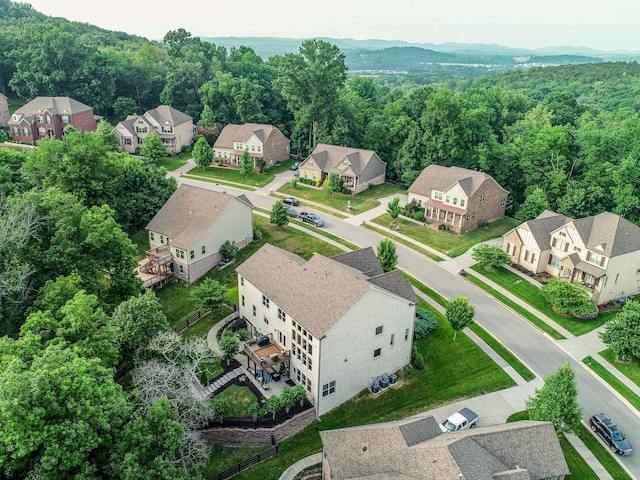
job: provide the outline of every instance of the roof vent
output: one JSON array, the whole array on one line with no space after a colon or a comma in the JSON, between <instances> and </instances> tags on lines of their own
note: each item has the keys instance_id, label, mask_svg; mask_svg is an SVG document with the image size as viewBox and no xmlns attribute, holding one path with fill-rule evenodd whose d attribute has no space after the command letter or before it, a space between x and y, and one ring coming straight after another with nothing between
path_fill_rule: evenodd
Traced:
<instances>
[{"instance_id":1,"label":"roof vent","mask_svg":"<svg viewBox=\"0 0 640 480\"><path fill-rule=\"evenodd\" d=\"M192 214L192 210L190 209L189 211L189 215L191 215Z\"/></svg>"},{"instance_id":2,"label":"roof vent","mask_svg":"<svg viewBox=\"0 0 640 480\"><path fill-rule=\"evenodd\" d=\"M328 272L327 269L324 269L324 272L323 277L327 278L326 277L328 276Z\"/></svg>"}]
</instances>

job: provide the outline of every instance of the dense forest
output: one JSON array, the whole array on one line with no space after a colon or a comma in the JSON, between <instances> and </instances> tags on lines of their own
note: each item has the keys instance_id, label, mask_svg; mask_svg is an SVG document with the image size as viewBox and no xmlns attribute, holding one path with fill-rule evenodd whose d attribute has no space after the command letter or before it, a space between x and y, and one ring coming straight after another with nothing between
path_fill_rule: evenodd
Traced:
<instances>
[{"instance_id":1,"label":"dense forest","mask_svg":"<svg viewBox=\"0 0 640 480\"><path fill-rule=\"evenodd\" d=\"M28 5L0 0L0 88L16 106L38 95L70 96L91 106L108 120L92 133L67 132L64 140L45 140L31 153L0 149L0 335L0 459L0 478L182 478L184 469L193 470L202 453L190 430L202 415L198 405L183 406L160 400L145 404L113 381L113 371L124 362L136 360L149 338L169 328L155 295L139 295L140 284L132 272L137 260L130 236L141 229L177 187L153 162L117 152L111 124L164 102L193 116L209 141L228 123L273 123L292 139L293 153L303 157L319 142L371 149L388 163L388 177L408 186L428 164L454 165L488 172L510 192L515 216L525 221L546 207L576 218L609 210L640 222L640 121L640 66L633 62L600 63L528 69L484 77L426 73L373 77L349 76L345 54L324 40L304 40L298 51L263 59L248 47L225 48L199 39L183 29L167 32L162 43L40 14ZM180 352L182 347L167 335L165 343Z\"/></svg>"}]
</instances>

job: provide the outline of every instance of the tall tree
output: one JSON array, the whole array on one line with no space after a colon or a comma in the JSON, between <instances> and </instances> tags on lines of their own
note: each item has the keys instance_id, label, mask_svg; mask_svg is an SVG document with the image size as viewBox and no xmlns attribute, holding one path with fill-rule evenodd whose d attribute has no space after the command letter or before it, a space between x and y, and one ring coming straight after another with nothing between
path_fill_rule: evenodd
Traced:
<instances>
[{"instance_id":1,"label":"tall tree","mask_svg":"<svg viewBox=\"0 0 640 480\"><path fill-rule=\"evenodd\" d=\"M640 302L636 301L626 301L622 311L617 314L613 319L605 323L604 331L599 334L600 337L618 357L621 361L628 361L633 357L640 358Z\"/></svg>"},{"instance_id":2,"label":"tall tree","mask_svg":"<svg viewBox=\"0 0 640 480\"><path fill-rule=\"evenodd\" d=\"M384 272L389 272L395 269L397 264L398 260L395 243L391 239L385 238L378 243L377 252L377 256L380 263L381 267Z\"/></svg>"},{"instance_id":3,"label":"tall tree","mask_svg":"<svg viewBox=\"0 0 640 480\"><path fill-rule=\"evenodd\" d=\"M211 165L214 157L213 150L207 141L205 137L201 136L196 142L193 148L193 155L196 165L201 168L205 168Z\"/></svg>"},{"instance_id":4,"label":"tall tree","mask_svg":"<svg viewBox=\"0 0 640 480\"><path fill-rule=\"evenodd\" d=\"M156 165L161 158L167 157L167 151L158 133L154 131L146 136L143 143L140 147L140 154L150 163Z\"/></svg>"},{"instance_id":5,"label":"tall tree","mask_svg":"<svg viewBox=\"0 0 640 480\"><path fill-rule=\"evenodd\" d=\"M289 222L289 216L288 207L280 201L276 201L273 205L270 214L270 223L274 224L280 229L284 228Z\"/></svg>"},{"instance_id":6,"label":"tall tree","mask_svg":"<svg viewBox=\"0 0 640 480\"><path fill-rule=\"evenodd\" d=\"M500 246L483 243L473 248L472 253L472 259L487 271L492 271L505 265L509 262L509 255L505 252L504 252Z\"/></svg>"},{"instance_id":7,"label":"tall tree","mask_svg":"<svg viewBox=\"0 0 640 480\"><path fill-rule=\"evenodd\" d=\"M210 311L220 306L227 298L226 292L227 290L227 286L211 278L205 278L192 290L191 294L195 301L197 307Z\"/></svg>"},{"instance_id":8,"label":"tall tree","mask_svg":"<svg viewBox=\"0 0 640 480\"><path fill-rule=\"evenodd\" d=\"M577 399L578 393L575 373L567 362L559 367L556 372L546 375L544 379L544 387L535 390L535 394L526 401L526 407L531 420L552 422L558 435L569 433L575 433L580 425L582 417L582 411Z\"/></svg>"},{"instance_id":9,"label":"tall tree","mask_svg":"<svg viewBox=\"0 0 640 480\"><path fill-rule=\"evenodd\" d=\"M549 208L549 203L546 195L542 187L536 186L526 198L516 213L515 217L522 222L535 218L545 210Z\"/></svg>"},{"instance_id":10,"label":"tall tree","mask_svg":"<svg viewBox=\"0 0 640 480\"><path fill-rule=\"evenodd\" d=\"M333 198L335 193L341 191L342 187L342 183L339 175L333 172L330 172L328 180L324 190L331 195L331 198Z\"/></svg>"},{"instance_id":11,"label":"tall tree","mask_svg":"<svg viewBox=\"0 0 640 480\"><path fill-rule=\"evenodd\" d=\"M248 149L245 149L241 155L239 169L240 173L246 176L252 171L254 165L253 161L253 157L249 153Z\"/></svg>"},{"instance_id":12,"label":"tall tree","mask_svg":"<svg viewBox=\"0 0 640 480\"><path fill-rule=\"evenodd\" d=\"M446 317L454 331L454 342L456 338L457 332L473 324L475 315L475 307L469 303L467 297L459 296L447 302L446 307Z\"/></svg>"},{"instance_id":13,"label":"tall tree","mask_svg":"<svg viewBox=\"0 0 640 480\"><path fill-rule=\"evenodd\" d=\"M388 203L386 211L390 216L391 217L393 221L394 220L399 216L401 210L399 197L395 197Z\"/></svg>"}]
</instances>

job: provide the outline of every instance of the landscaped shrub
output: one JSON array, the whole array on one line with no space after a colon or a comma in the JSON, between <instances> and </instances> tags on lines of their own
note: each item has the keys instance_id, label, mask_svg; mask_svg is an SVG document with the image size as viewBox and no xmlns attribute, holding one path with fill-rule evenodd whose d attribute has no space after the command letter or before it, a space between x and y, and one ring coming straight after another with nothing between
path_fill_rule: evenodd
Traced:
<instances>
[{"instance_id":1,"label":"landscaped shrub","mask_svg":"<svg viewBox=\"0 0 640 480\"><path fill-rule=\"evenodd\" d=\"M418 370L423 370L424 368L424 359L422 354L421 353L417 353L413 359L413 366Z\"/></svg>"},{"instance_id":2,"label":"landscaped shrub","mask_svg":"<svg viewBox=\"0 0 640 480\"><path fill-rule=\"evenodd\" d=\"M416 320L414 324L414 339L420 339L424 337L437 328L437 317L433 313L429 312L424 309L420 307L416 307Z\"/></svg>"},{"instance_id":3,"label":"landscaped shrub","mask_svg":"<svg viewBox=\"0 0 640 480\"><path fill-rule=\"evenodd\" d=\"M424 210L420 210L412 214L414 219L420 221L424 221L425 219L425 214Z\"/></svg>"},{"instance_id":4,"label":"landscaped shrub","mask_svg":"<svg viewBox=\"0 0 640 480\"><path fill-rule=\"evenodd\" d=\"M422 208L418 206L414 198L411 202L407 203L403 209L403 215L408 216L410 216L416 212L423 209Z\"/></svg>"},{"instance_id":5,"label":"landscaped shrub","mask_svg":"<svg viewBox=\"0 0 640 480\"><path fill-rule=\"evenodd\" d=\"M343 187L341 191L341 193L345 194L346 195L350 195L352 194L352 190L348 188L344 187Z\"/></svg>"},{"instance_id":6,"label":"landscaped shrub","mask_svg":"<svg viewBox=\"0 0 640 480\"><path fill-rule=\"evenodd\" d=\"M545 301L551 305L558 312L576 316L592 313L597 309L594 301L590 297L589 289L579 284L566 282L552 277L545 286L540 287L540 291Z\"/></svg>"},{"instance_id":7,"label":"landscaped shrub","mask_svg":"<svg viewBox=\"0 0 640 480\"><path fill-rule=\"evenodd\" d=\"M247 340L249 333L248 335L248 330L245 328L244 328L237 331L236 334L239 340L244 342L245 341Z\"/></svg>"}]
</instances>

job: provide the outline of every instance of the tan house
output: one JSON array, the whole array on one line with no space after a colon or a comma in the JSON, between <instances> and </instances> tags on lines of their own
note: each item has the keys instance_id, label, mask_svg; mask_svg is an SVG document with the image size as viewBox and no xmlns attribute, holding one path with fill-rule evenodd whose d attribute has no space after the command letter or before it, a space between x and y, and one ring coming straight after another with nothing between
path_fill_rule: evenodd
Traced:
<instances>
[{"instance_id":1,"label":"tan house","mask_svg":"<svg viewBox=\"0 0 640 480\"><path fill-rule=\"evenodd\" d=\"M0 92L0 127L6 127L10 118L10 116L7 97Z\"/></svg>"},{"instance_id":2,"label":"tan house","mask_svg":"<svg viewBox=\"0 0 640 480\"><path fill-rule=\"evenodd\" d=\"M444 225L450 230L460 234L469 231L487 223L504 217L507 202L508 192L503 188L490 176L483 172L457 167L446 167L432 164L425 168L408 190L408 202L415 201L418 206L425 209L425 217L427 221L437 226Z\"/></svg>"},{"instance_id":3,"label":"tan house","mask_svg":"<svg viewBox=\"0 0 640 480\"><path fill-rule=\"evenodd\" d=\"M308 261L294 254L271 245L267 244L237 268L240 304L239 314L248 321L250 334L255 338L269 337L274 354L288 358L286 370L293 381L305 387L318 415L322 415L346 401L383 376L392 374L409 363L412 345L415 314L416 296L411 285L398 270L383 273L375 253L369 248L328 258L315 253ZM263 367L261 359L255 359L248 350L256 340L251 340L244 346L249 358L254 358L254 369Z\"/></svg>"},{"instance_id":4,"label":"tan house","mask_svg":"<svg viewBox=\"0 0 640 480\"><path fill-rule=\"evenodd\" d=\"M381 160L374 151L323 144L318 144L314 150L299 166L300 177L324 182L332 172L339 175L344 187L349 188L355 195L371 186L385 183L387 164Z\"/></svg>"},{"instance_id":5,"label":"tan house","mask_svg":"<svg viewBox=\"0 0 640 480\"><path fill-rule=\"evenodd\" d=\"M130 153L138 153L145 137L152 132L158 133L168 153L174 155L180 153L183 147L190 147L196 128L191 117L168 105L161 105L154 109L149 110L140 116L130 115L123 121L118 123L114 129L119 137L119 150Z\"/></svg>"},{"instance_id":6,"label":"tan house","mask_svg":"<svg viewBox=\"0 0 640 480\"><path fill-rule=\"evenodd\" d=\"M545 272L565 281L581 283L590 289L592 298L600 305L625 296L634 295L640 292L640 227L615 214L606 212L593 216L575 220L546 210L537 218L526 222L506 233L503 238L503 248L509 255L513 263L535 273Z\"/></svg>"},{"instance_id":7,"label":"tan house","mask_svg":"<svg viewBox=\"0 0 640 480\"><path fill-rule=\"evenodd\" d=\"M182 183L145 228L148 232L149 238L150 250L147 256L149 260L148 272L161 274L164 265L168 265L174 276L188 283L194 282L216 265L221 259L219 252L221 245L229 240L241 249L253 240L252 204L245 195L235 196L188 185Z\"/></svg>"},{"instance_id":8,"label":"tan house","mask_svg":"<svg viewBox=\"0 0 640 480\"><path fill-rule=\"evenodd\" d=\"M290 140L283 135L278 128L272 125L246 123L241 125L231 124L224 127L214 145L214 161L239 167L241 154L247 149L254 161L254 168L258 168L260 159L264 160L267 169L277 161L283 161L290 158Z\"/></svg>"},{"instance_id":9,"label":"tan house","mask_svg":"<svg viewBox=\"0 0 640 480\"><path fill-rule=\"evenodd\" d=\"M95 131L97 124L91 107L69 97L36 97L12 114L7 124L9 128L9 133L13 141L34 145L41 139L45 138L62 139L64 132L64 128L70 125L82 132Z\"/></svg>"},{"instance_id":10,"label":"tan house","mask_svg":"<svg viewBox=\"0 0 640 480\"><path fill-rule=\"evenodd\" d=\"M496 480L562 480L570 473L554 428L550 422L523 421L478 428L451 433L442 433L434 417L430 416L362 426L320 431L323 444L322 465L322 478L334 480L376 479L392 480L453 479Z\"/></svg>"}]
</instances>

